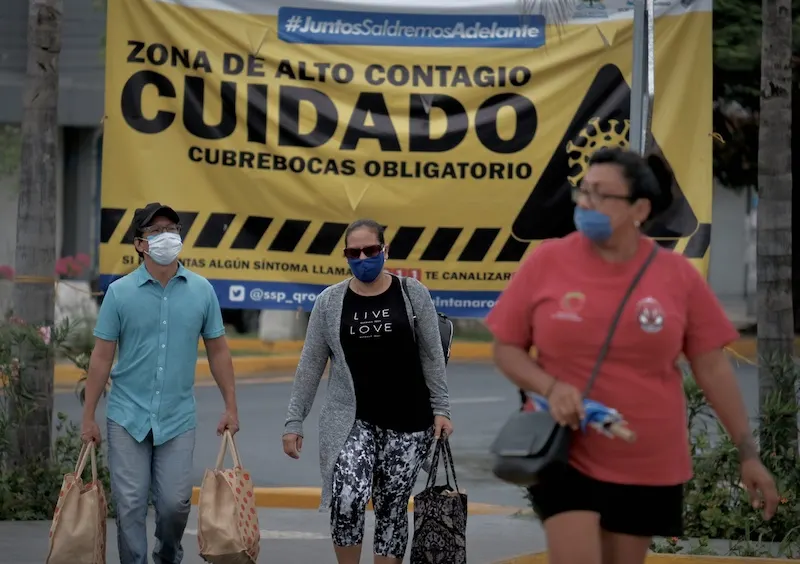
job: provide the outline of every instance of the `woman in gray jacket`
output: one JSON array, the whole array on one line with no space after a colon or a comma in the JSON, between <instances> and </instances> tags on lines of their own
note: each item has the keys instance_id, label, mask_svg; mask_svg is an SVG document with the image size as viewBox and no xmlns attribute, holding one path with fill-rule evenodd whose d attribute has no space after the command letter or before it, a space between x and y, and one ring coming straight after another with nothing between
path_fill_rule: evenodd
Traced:
<instances>
[{"instance_id":1,"label":"woman in gray jacket","mask_svg":"<svg viewBox=\"0 0 800 564\"><path fill-rule=\"evenodd\" d=\"M436 311L429 292L418 280L408 278L406 294L399 278L383 270L387 252L383 227L373 220L359 220L350 225L345 234L345 255L354 277L329 287L319 295L313 308L290 400L283 438L284 453L298 459L302 445L302 425L311 408L326 364L331 361L327 398L320 414L320 460L323 483L321 511L330 507L332 539L339 564L359 564L366 506L371 497L376 519L374 542L375 564L401 563L408 544L407 505L418 474L435 438L452 432L444 360Z\"/></svg>"}]
</instances>

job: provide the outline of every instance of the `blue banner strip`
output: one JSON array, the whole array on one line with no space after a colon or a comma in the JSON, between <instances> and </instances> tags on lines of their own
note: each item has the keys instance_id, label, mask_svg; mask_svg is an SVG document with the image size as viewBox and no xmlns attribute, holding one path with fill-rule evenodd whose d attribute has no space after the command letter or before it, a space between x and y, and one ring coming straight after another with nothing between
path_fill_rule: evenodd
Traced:
<instances>
[{"instance_id":1,"label":"blue banner strip","mask_svg":"<svg viewBox=\"0 0 800 564\"><path fill-rule=\"evenodd\" d=\"M306 9L281 6L278 13L278 38L286 43L312 44L394 46L415 47L539 48L545 45L545 18L540 15L531 15L524 17L517 15L454 15L395 13Z\"/></svg>"},{"instance_id":2,"label":"blue banner strip","mask_svg":"<svg viewBox=\"0 0 800 564\"><path fill-rule=\"evenodd\" d=\"M225 280L209 280L214 288L222 309L238 309L311 311L316 298L326 287L325 285L282 282L268 282ZM499 296L499 292L477 291L448 291L432 290L431 294L437 311L454 318L481 318L485 317ZM110 283L119 278L119 275L101 275L99 279L101 291L105 291Z\"/></svg>"}]
</instances>

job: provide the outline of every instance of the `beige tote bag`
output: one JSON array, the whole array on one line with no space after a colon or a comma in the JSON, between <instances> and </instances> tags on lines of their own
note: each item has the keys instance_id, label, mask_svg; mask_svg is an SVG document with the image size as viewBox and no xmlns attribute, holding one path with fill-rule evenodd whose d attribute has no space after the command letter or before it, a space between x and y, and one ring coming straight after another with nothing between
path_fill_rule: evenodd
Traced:
<instances>
[{"instance_id":1,"label":"beige tote bag","mask_svg":"<svg viewBox=\"0 0 800 564\"><path fill-rule=\"evenodd\" d=\"M233 437L229 432L225 430L215 468L206 470L201 487L199 499L198 536L201 558L213 564L254 564L257 560L260 548L260 531L252 481L249 473L242 468ZM235 467L223 470L224 457L229 447Z\"/></svg>"},{"instance_id":2,"label":"beige tote bag","mask_svg":"<svg viewBox=\"0 0 800 564\"><path fill-rule=\"evenodd\" d=\"M107 507L104 489L98 478L96 460L96 445L91 442L84 445L80 453L75 471L64 476L49 535L49 552L46 564L106 564L106 539ZM92 481L85 485L82 476L88 459L91 460Z\"/></svg>"}]
</instances>

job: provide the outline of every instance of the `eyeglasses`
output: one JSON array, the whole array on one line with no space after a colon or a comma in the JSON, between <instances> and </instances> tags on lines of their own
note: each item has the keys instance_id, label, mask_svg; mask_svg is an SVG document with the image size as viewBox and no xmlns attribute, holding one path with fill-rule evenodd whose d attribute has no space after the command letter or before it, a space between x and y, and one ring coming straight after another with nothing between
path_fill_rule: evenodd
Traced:
<instances>
[{"instance_id":1,"label":"eyeglasses","mask_svg":"<svg viewBox=\"0 0 800 564\"><path fill-rule=\"evenodd\" d=\"M360 258L362 253L368 258L371 258L376 256L383 251L384 247L383 245L378 244L376 245L371 245L359 248L355 247L348 247L344 249L344 256L348 259L356 259Z\"/></svg>"},{"instance_id":2,"label":"eyeglasses","mask_svg":"<svg viewBox=\"0 0 800 564\"><path fill-rule=\"evenodd\" d=\"M171 224L173 225L159 226L152 226L144 228L142 232L145 236L163 234L163 233L180 234L181 230L181 226L178 224Z\"/></svg>"},{"instance_id":3,"label":"eyeglasses","mask_svg":"<svg viewBox=\"0 0 800 564\"><path fill-rule=\"evenodd\" d=\"M585 197L590 204L594 206L600 205L607 199L631 202L634 200L631 196L627 196L610 194L606 194L584 190L579 187L572 187L571 190L572 201L577 204L581 197Z\"/></svg>"}]
</instances>

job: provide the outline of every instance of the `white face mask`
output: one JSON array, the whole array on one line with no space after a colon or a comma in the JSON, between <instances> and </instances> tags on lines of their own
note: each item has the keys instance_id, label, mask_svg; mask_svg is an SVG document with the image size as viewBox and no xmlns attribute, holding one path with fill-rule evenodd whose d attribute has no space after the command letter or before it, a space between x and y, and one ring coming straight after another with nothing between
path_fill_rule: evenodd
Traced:
<instances>
[{"instance_id":1,"label":"white face mask","mask_svg":"<svg viewBox=\"0 0 800 564\"><path fill-rule=\"evenodd\" d=\"M164 266L174 263L182 249L182 241L179 234L171 233L162 233L148 238L149 248L147 254L158 264Z\"/></svg>"}]
</instances>

